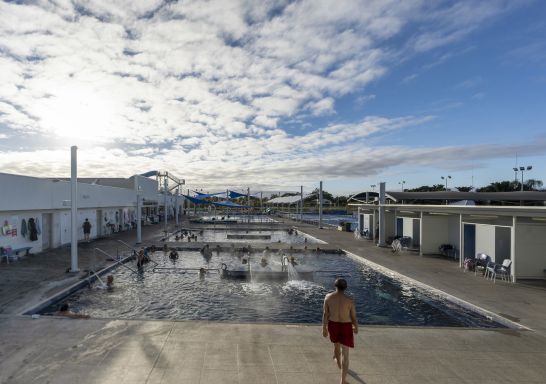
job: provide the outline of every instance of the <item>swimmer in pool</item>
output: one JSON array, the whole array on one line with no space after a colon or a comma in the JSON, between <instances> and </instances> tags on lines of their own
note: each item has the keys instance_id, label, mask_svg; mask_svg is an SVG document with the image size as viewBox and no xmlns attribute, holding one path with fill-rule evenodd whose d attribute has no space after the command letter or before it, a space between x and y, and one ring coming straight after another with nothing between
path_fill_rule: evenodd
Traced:
<instances>
[{"instance_id":1,"label":"swimmer in pool","mask_svg":"<svg viewBox=\"0 0 546 384\"><path fill-rule=\"evenodd\" d=\"M64 303L55 314L55 315L60 316L62 316L75 319L89 319L90 317L91 316L77 313L70 311L68 303Z\"/></svg>"},{"instance_id":2,"label":"swimmer in pool","mask_svg":"<svg viewBox=\"0 0 546 384\"><path fill-rule=\"evenodd\" d=\"M199 270L199 277L200 279L204 279L206 274L206 272L205 268L201 267Z\"/></svg>"},{"instance_id":3,"label":"swimmer in pool","mask_svg":"<svg viewBox=\"0 0 546 384\"><path fill-rule=\"evenodd\" d=\"M114 287L114 279L113 275L108 275L107 278L106 287L108 290L112 290Z\"/></svg>"},{"instance_id":4,"label":"swimmer in pool","mask_svg":"<svg viewBox=\"0 0 546 384\"><path fill-rule=\"evenodd\" d=\"M266 257L262 257L261 260L260 265L265 268L268 264L268 261Z\"/></svg>"},{"instance_id":5,"label":"swimmer in pool","mask_svg":"<svg viewBox=\"0 0 546 384\"><path fill-rule=\"evenodd\" d=\"M173 260L174 261L178 259L179 257L178 252L173 248L172 248L169 254L169 259Z\"/></svg>"}]
</instances>

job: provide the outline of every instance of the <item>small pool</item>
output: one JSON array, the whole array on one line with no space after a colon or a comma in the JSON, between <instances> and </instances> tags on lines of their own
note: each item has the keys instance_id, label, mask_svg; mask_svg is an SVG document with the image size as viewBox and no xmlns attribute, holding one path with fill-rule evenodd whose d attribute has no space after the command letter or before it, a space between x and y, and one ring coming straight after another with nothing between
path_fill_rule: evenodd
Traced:
<instances>
[{"instance_id":1,"label":"small pool","mask_svg":"<svg viewBox=\"0 0 546 384\"><path fill-rule=\"evenodd\" d=\"M294 254L297 265L284 279L254 281L221 278L218 270L210 270L204 278L200 278L197 270L180 271L163 269L152 272L150 263L144 273L134 274L124 267L118 267L114 274L116 287L111 292L94 288L84 288L66 299L72 309L98 318L207 320L265 323L305 323L316 324L321 322L323 298L331 290L335 277L344 276L348 281L348 293L355 299L358 319L361 324L422 326L475 327L504 327L487 318L446 301L436 299L423 290L394 280L345 255L324 253ZM174 263L162 252L157 252L152 256L160 268L219 268L223 262L230 270L241 269L243 259L227 253L214 253L208 262L199 252L180 252L180 258ZM263 253L256 253L251 258L251 269L255 271L280 271L282 267L281 255L273 253L267 256L268 264L264 267L259 267ZM59 304L44 309L43 314L53 313ZM136 268L132 260L127 266Z\"/></svg>"},{"instance_id":2,"label":"small pool","mask_svg":"<svg viewBox=\"0 0 546 384\"><path fill-rule=\"evenodd\" d=\"M314 244L325 243L312 237L307 236L300 232L296 231L289 232L286 230L281 230L259 229L255 228L253 229L238 230L234 229L206 229L200 230L182 231L174 235L169 236L167 241L172 242L180 241L181 242L188 242L188 235L195 235L197 238L190 239L190 242L196 242L211 243L215 242L250 243L273 243L296 244L306 244L304 243ZM177 239L176 236L183 236L184 236Z\"/></svg>"}]
</instances>

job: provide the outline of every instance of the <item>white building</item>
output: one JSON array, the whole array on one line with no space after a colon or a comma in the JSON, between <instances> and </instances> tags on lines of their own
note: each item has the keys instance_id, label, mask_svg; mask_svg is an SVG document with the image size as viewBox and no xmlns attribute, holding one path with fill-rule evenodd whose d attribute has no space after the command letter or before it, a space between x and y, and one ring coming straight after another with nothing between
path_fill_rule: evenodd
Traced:
<instances>
[{"instance_id":1,"label":"white building","mask_svg":"<svg viewBox=\"0 0 546 384\"><path fill-rule=\"evenodd\" d=\"M70 179L57 179L30 177L19 175L0 173L0 247L16 250L30 247L30 252L35 253L70 243L71 238L70 193ZM156 179L140 176L133 176L127 179L111 178L92 179L88 178L78 179L78 239L84 239L83 224L86 219L91 223L91 238L103 237L115 231L131 229L136 223L137 189L143 201L142 219L157 215L160 206L164 205L164 196L159 193L158 183ZM168 195L168 212L173 213L175 197ZM182 197L176 199L179 206L184 202ZM34 223L29 226L29 220Z\"/></svg>"},{"instance_id":2,"label":"white building","mask_svg":"<svg viewBox=\"0 0 546 384\"><path fill-rule=\"evenodd\" d=\"M357 203L359 218L358 228L364 237L377 242L380 237L380 231L384 229L383 238L388 242L394 238L403 236L410 239L409 248L418 251L420 255L430 255L439 254L439 246L447 244L453 247L453 256L458 257L461 268L465 258L473 258L479 253L484 253L490 256L493 262L501 264L505 258L512 260L511 273L513 279L546 279L546 208L543 204L546 199L546 192L481 193L433 192L426 193L386 192L384 203ZM431 205L432 200L451 201L473 200L478 201L511 201L515 204L519 204L520 200L543 205L531 206L467 205ZM398 204L402 201L419 200L420 204ZM384 225L380 224L380 213L383 209Z\"/></svg>"}]
</instances>

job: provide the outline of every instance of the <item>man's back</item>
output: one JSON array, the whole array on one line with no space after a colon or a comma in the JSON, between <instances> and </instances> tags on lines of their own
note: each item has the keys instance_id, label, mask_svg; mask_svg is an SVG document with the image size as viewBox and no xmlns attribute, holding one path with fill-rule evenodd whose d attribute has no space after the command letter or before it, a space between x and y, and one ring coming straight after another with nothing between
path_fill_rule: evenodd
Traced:
<instances>
[{"instance_id":1,"label":"man's back","mask_svg":"<svg viewBox=\"0 0 546 384\"><path fill-rule=\"evenodd\" d=\"M338 292L334 292L327 295L325 299L325 305L327 306L328 318L329 321L348 323L352 322L351 313L353 306L353 300L342 293Z\"/></svg>"}]
</instances>

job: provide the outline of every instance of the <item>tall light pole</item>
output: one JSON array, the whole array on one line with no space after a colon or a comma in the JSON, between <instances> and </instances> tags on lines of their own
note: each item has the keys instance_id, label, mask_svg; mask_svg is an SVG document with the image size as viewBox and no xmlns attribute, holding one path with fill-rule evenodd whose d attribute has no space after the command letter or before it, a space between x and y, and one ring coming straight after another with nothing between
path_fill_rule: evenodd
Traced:
<instances>
[{"instance_id":1,"label":"tall light pole","mask_svg":"<svg viewBox=\"0 0 546 384\"><path fill-rule=\"evenodd\" d=\"M402 187L401 191L404 192L404 185L406 182L404 181L399 182L397 183L402 186Z\"/></svg>"},{"instance_id":2,"label":"tall light pole","mask_svg":"<svg viewBox=\"0 0 546 384\"><path fill-rule=\"evenodd\" d=\"M443 176L440 177L442 178L440 179L445 180L445 188L447 192L448 188L448 179L449 179L453 178L449 175L445 177Z\"/></svg>"},{"instance_id":3,"label":"tall light pole","mask_svg":"<svg viewBox=\"0 0 546 384\"><path fill-rule=\"evenodd\" d=\"M521 190L523 193L524 189L524 171L530 171L532 168L532 166L528 166L526 167L520 166L519 169L521 172Z\"/></svg>"}]
</instances>

